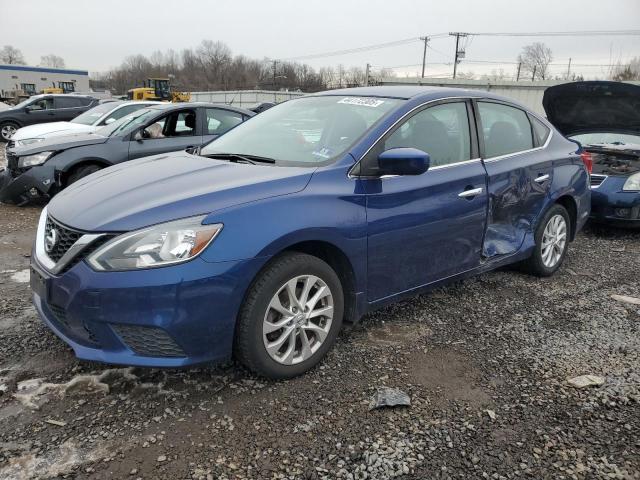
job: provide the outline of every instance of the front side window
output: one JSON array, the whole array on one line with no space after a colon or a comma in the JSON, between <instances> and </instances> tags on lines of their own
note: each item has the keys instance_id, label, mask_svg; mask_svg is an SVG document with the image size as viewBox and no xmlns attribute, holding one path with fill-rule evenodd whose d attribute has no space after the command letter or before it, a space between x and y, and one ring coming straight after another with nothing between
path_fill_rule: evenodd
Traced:
<instances>
[{"instance_id":1,"label":"front side window","mask_svg":"<svg viewBox=\"0 0 640 480\"><path fill-rule=\"evenodd\" d=\"M242 114L236 112L220 109L206 109L206 127L208 135L221 135L239 124L243 122Z\"/></svg>"},{"instance_id":2,"label":"front side window","mask_svg":"<svg viewBox=\"0 0 640 480\"><path fill-rule=\"evenodd\" d=\"M30 106L35 110L50 110L54 108L54 102L52 97L46 97L33 102Z\"/></svg>"},{"instance_id":3,"label":"front side window","mask_svg":"<svg viewBox=\"0 0 640 480\"><path fill-rule=\"evenodd\" d=\"M378 149L376 153L393 148L408 147L418 149L430 154L432 167L450 164L471 159L470 136L469 121L466 104L462 102L455 102L442 104L427 108L417 113L404 122L395 132L385 139L383 147Z\"/></svg>"},{"instance_id":4,"label":"front side window","mask_svg":"<svg viewBox=\"0 0 640 480\"><path fill-rule=\"evenodd\" d=\"M533 148L533 139L531 125L526 114L523 110L503 104L486 102L478 102L479 113L482 126L482 133L484 141L484 150L485 158L491 158L523 151Z\"/></svg>"},{"instance_id":5,"label":"front side window","mask_svg":"<svg viewBox=\"0 0 640 480\"><path fill-rule=\"evenodd\" d=\"M275 166L307 166L312 167L330 163L346 152L363 134L385 115L404 101L399 99L368 97L326 95L305 97L285 102L267 110L239 125L207 145L200 151L203 156L219 154L236 154L270 158L275 160Z\"/></svg>"},{"instance_id":6,"label":"front side window","mask_svg":"<svg viewBox=\"0 0 640 480\"><path fill-rule=\"evenodd\" d=\"M144 128L146 138L155 139L189 136L194 136L196 131L196 114L195 110L184 110L186 111L174 112L161 118Z\"/></svg>"}]
</instances>

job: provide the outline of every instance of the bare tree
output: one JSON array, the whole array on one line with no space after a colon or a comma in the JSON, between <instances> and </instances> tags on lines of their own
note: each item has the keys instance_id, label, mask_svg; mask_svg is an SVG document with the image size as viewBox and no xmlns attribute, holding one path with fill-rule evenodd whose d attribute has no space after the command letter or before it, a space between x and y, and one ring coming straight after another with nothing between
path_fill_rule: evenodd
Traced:
<instances>
[{"instance_id":1,"label":"bare tree","mask_svg":"<svg viewBox=\"0 0 640 480\"><path fill-rule=\"evenodd\" d=\"M41 66L55 68L65 68L65 62L63 58L54 54L47 54L49 55L41 56L40 65Z\"/></svg>"},{"instance_id":2,"label":"bare tree","mask_svg":"<svg viewBox=\"0 0 640 480\"><path fill-rule=\"evenodd\" d=\"M4 64L8 64L25 65L26 63L24 56L20 50L10 45L5 45L0 51L0 63Z\"/></svg>"},{"instance_id":3,"label":"bare tree","mask_svg":"<svg viewBox=\"0 0 640 480\"><path fill-rule=\"evenodd\" d=\"M640 57L635 57L628 63L624 65L619 63L614 67L612 72L611 79L615 81L635 81L640 80Z\"/></svg>"},{"instance_id":4,"label":"bare tree","mask_svg":"<svg viewBox=\"0 0 640 480\"><path fill-rule=\"evenodd\" d=\"M541 42L536 42L523 48L522 52L518 57L518 61L521 65L521 71L526 74L526 73L530 74L532 79L538 78L544 80L548 75L548 69L553 57L551 49Z\"/></svg>"}]
</instances>

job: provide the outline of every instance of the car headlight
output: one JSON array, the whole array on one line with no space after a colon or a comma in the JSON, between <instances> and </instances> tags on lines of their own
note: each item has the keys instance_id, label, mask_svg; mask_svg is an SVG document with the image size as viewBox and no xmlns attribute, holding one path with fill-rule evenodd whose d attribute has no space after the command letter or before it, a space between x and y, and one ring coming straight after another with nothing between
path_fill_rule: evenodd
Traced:
<instances>
[{"instance_id":1,"label":"car headlight","mask_svg":"<svg viewBox=\"0 0 640 480\"><path fill-rule=\"evenodd\" d=\"M52 151L46 151L35 154L19 157L18 163L18 167L21 168L31 167L41 165L49 158L55 153Z\"/></svg>"},{"instance_id":2,"label":"car headlight","mask_svg":"<svg viewBox=\"0 0 640 480\"><path fill-rule=\"evenodd\" d=\"M623 191L640 191L640 172L638 172L628 177L624 184L623 189Z\"/></svg>"},{"instance_id":3,"label":"car headlight","mask_svg":"<svg viewBox=\"0 0 640 480\"><path fill-rule=\"evenodd\" d=\"M217 236L223 228L222 224L201 225L204 215L161 224L140 230L120 235L110 241L90 255L87 260L92 268L99 271L116 271L154 268L189 261L202 252Z\"/></svg>"},{"instance_id":4,"label":"car headlight","mask_svg":"<svg viewBox=\"0 0 640 480\"><path fill-rule=\"evenodd\" d=\"M29 138L27 139L15 140L15 145L19 147L41 142L42 140L43 142L44 138Z\"/></svg>"}]
</instances>

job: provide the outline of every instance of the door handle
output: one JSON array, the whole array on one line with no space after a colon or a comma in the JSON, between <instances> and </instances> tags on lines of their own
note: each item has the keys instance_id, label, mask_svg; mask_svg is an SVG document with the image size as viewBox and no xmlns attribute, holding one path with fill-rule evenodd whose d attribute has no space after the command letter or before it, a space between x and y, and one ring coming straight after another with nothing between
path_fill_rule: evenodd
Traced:
<instances>
[{"instance_id":1,"label":"door handle","mask_svg":"<svg viewBox=\"0 0 640 480\"><path fill-rule=\"evenodd\" d=\"M484 188L480 187L475 189L463 190L465 191L458 193L458 197L471 199L471 198L476 196L482 193Z\"/></svg>"},{"instance_id":2,"label":"door handle","mask_svg":"<svg viewBox=\"0 0 640 480\"><path fill-rule=\"evenodd\" d=\"M545 175L538 176L535 180L535 182L539 183L543 183L549 179L551 175L547 174L543 174Z\"/></svg>"}]
</instances>

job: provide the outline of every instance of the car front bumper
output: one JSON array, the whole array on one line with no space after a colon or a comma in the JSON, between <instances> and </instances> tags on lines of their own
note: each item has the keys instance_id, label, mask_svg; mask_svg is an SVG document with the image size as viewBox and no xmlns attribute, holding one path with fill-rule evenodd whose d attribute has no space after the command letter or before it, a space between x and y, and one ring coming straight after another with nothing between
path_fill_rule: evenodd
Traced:
<instances>
[{"instance_id":1,"label":"car front bumper","mask_svg":"<svg viewBox=\"0 0 640 480\"><path fill-rule=\"evenodd\" d=\"M626 177L608 177L599 187L592 189L592 201L591 220L597 223L605 223L618 226L629 227L640 227L640 192L628 191L623 191L622 188Z\"/></svg>"},{"instance_id":2,"label":"car front bumper","mask_svg":"<svg viewBox=\"0 0 640 480\"><path fill-rule=\"evenodd\" d=\"M31 264L33 302L44 323L73 349L77 358L113 364L153 367L180 367L205 362L223 361L231 357L236 318L246 289L265 260L260 258L238 261L210 263L198 258L180 265L161 268L126 272L95 272L82 260L60 276L49 275L33 254Z\"/></svg>"},{"instance_id":3,"label":"car front bumper","mask_svg":"<svg viewBox=\"0 0 640 480\"><path fill-rule=\"evenodd\" d=\"M23 204L36 199L49 196L51 189L55 182L53 169L40 167L34 167L23 172L13 172L7 168L0 170L0 202L18 204Z\"/></svg>"}]
</instances>

